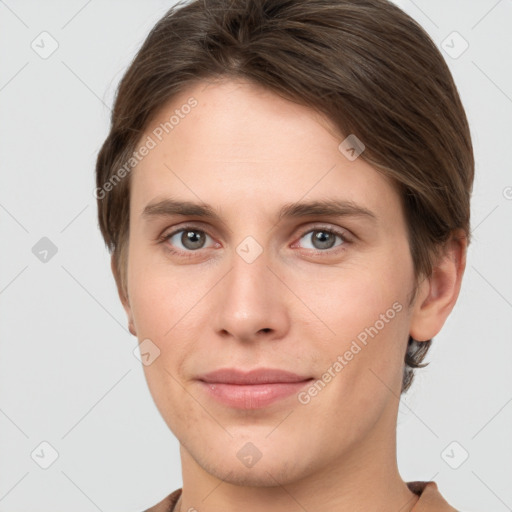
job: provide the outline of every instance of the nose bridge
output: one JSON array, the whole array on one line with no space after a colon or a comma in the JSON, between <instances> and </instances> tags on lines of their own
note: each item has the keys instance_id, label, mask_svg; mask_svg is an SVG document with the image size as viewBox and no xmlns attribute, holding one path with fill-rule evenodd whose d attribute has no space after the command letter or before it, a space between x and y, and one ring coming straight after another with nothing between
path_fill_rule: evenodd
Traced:
<instances>
[{"instance_id":1,"label":"nose bridge","mask_svg":"<svg viewBox=\"0 0 512 512\"><path fill-rule=\"evenodd\" d=\"M231 270L228 280L235 289L229 291L235 295L240 295L240 300L250 299L253 293L261 293L260 289L264 289L264 285L270 286L269 279L272 275L267 267L272 265L270 247L272 239L268 235L268 227L261 222L254 219L254 215L246 215L240 210L236 225L232 233L239 241L233 244L230 256Z\"/></svg>"},{"instance_id":2,"label":"nose bridge","mask_svg":"<svg viewBox=\"0 0 512 512\"><path fill-rule=\"evenodd\" d=\"M271 252L251 236L247 236L234 248L230 258L230 270L223 281L217 309L217 332L225 331L238 338L250 339L262 330L282 331L286 315L283 308L282 295L278 290L279 282L268 267L272 267Z\"/></svg>"},{"instance_id":3,"label":"nose bridge","mask_svg":"<svg viewBox=\"0 0 512 512\"><path fill-rule=\"evenodd\" d=\"M245 308L250 308L254 311L262 308L265 304L269 304L268 296L273 287L273 283L271 283L272 274L267 267L271 265L270 256L270 251L257 242L253 237L250 236L245 239L235 248L231 257L231 271L228 277L228 284L230 297L236 298L237 309L241 310Z\"/></svg>"}]
</instances>

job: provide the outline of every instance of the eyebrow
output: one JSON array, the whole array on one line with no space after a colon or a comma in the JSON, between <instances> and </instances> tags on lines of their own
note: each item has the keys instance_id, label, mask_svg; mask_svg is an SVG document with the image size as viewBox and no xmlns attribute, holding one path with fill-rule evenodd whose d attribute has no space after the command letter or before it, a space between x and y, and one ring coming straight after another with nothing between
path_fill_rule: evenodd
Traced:
<instances>
[{"instance_id":1,"label":"eyebrow","mask_svg":"<svg viewBox=\"0 0 512 512\"><path fill-rule=\"evenodd\" d=\"M375 223L378 219L376 214L367 208L350 200L328 199L304 202L292 203L287 203L282 206L278 216L279 220L312 216L357 217L365 218ZM148 219L176 215L201 217L224 223L220 214L209 204L178 200L168 198L147 204L141 215L144 219Z\"/></svg>"}]
</instances>

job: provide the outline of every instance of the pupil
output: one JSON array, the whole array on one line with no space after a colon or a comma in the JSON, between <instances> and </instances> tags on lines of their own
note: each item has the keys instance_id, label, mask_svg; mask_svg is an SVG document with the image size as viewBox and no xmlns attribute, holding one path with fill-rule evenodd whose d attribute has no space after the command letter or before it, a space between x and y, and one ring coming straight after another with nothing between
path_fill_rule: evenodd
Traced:
<instances>
[{"instance_id":1,"label":"pupil","mask_svg":"<svg viewBox=\"0 0 512 512\"><path fill-rule=\"evenodd\" d=\"M204 238L204 234L198 232L192 231L188 231L183 233L182 238L182 242L184 246L190 249L196 249L200 247L202 242Z\"/></svg>"},{"instance_id":2,"label":"pupil","mask_svg":"<svg viewBox=\"0 0 512 512\"><path fill-rule=\"evenodd\" d=\"M314 235L315 241L320 243L320 247L318 247L324 249L328 248L331 248L334 244L334 238L331 233L329 233L322 231L317 231L315 237ZM330 241L329 239L330 236Z\"/></svg>"}]
</instances>

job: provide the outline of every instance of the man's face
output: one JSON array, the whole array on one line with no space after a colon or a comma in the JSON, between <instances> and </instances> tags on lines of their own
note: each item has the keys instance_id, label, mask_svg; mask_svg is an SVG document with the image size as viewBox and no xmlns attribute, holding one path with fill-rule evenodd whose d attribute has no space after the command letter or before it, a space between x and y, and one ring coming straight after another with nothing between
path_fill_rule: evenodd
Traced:
<instances>
[{"instance_id":1,"label":"man's face","mask_svg":"<svg viewBox=\"0 0 512 512\"><path fill-rule=\"evenodd\" d=\"M385 438L394 451L394 430L402 378L402 364L411 321L408 306L413 285L413 266L408 244L404 216L397 191L388 180L361 159L337 148L346 136L337 136L327 121L309 110L247 83L226 81L212 84L199 83L175 99L158 114L140 140L140 144L156 142L133 170L130 213L127 310L140 342L146 341L151 361L159 349L160 355L144 368L149 388L161 415L180 442L186 459L219 478L247 485L277 485L323 471L340 460L355 462ZM299 383L278 384L280 376L270 376L268 385L208 384L199 379L218 369L237 369L244 373L256 369L276 369L294 373ZM374 214L323 215L319 210L300 215L279 215L282 208L318 201L349 202ZM196 214L142 215L147 206L167 199L210 206L219 218ZM157 129L174 115L172 130ZM198 102L192 107L183 107L192 96Z\"/></svg>"}]
</instances>

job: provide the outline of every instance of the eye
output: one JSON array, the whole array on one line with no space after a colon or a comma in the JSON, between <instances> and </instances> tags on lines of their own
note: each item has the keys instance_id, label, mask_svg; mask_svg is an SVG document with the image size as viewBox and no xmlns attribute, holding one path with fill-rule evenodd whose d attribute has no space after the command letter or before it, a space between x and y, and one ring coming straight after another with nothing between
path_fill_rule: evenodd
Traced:
<instances>
[{"instance_id":1,"label":"eye","mask_svg":"<svg viewBox=\"0 0 512 512\"><path fill-rule=\"evenodd\" d=\"M214 243L210 246L219 246L206 232L193 226L185 226L163 235L159 238L159 242L165 244L165 248L173 254L181 255L185 257L193 257L194 253L206 248L207 238ZM350 237L343 231L339 231L333 228L319 227L315 227L303 232L299 240L305 239L307 243L301 242L298 247L312 250L318 253L337 252L336 248L340 246L340 250L344 250L347 243L350 243ZM297 243L293 247L297 247Z\"/></svg>"},{"instance_id":2,"label":"eye","mask_svg":"<svg viewBox=\"0 0 512 512\"><path fill-rule=\"evenodd\" d=\"M212 240L210 236L206 234L203 230L198 229L193 226L186 226L167 234L163 235L160 240L162 242L169 242L168 247L171 252L191 252L204 248L204 245L207 238ZM178 251L173 250L173 246L178 248Z\"/></svg>"},{"instance_id":3,"label":"eye","mask_svg":"<svg viewBox=\"0 0 512 512\"><path fill-rule=\"evenodd\" d=\"M347 236L343 233L330 228L316 227L317 228L308 231L302 234L301 239L309 240L312 246L304 248L325 252L330 249L344 245L348 242ZM337 237L342 242L335 245Z\"/></svg>"}]
</instances>

